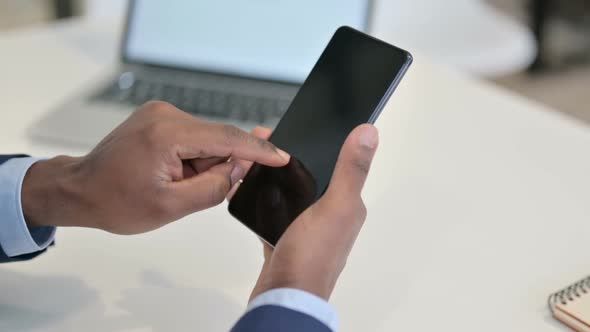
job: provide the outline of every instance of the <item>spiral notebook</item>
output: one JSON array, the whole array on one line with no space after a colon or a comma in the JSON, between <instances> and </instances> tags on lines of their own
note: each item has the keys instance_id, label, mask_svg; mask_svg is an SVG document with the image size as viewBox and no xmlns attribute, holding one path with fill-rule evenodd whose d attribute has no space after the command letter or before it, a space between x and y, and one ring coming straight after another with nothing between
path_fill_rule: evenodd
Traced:
<instances>
[{"instance_id":1,"label":"spiral notebook","mask_svg":"<svg viewBox=\"0 0 590 332\"><path fill-rule=\"evenodd\" d=\"M585 278L551 295L548 300L549 307L552 312L554 317L574 330L580 332L590 332L590 277Z\"/></svg>"}]
</instances>

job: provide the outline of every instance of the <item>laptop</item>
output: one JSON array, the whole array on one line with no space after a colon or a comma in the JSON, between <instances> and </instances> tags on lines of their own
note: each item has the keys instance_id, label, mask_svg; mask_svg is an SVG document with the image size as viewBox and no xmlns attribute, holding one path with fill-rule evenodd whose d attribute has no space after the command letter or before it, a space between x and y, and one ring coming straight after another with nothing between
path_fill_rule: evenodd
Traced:
<instances>
[{"instance_id":1,"label":"laptop","mask_svg":"<svg viewBox=\"0 0 590 332\"><path fill-rule=\"evenodd\" d=\"M37 139L93 145L97 143L139 106L150 100L161 100L169 102L184 111L207 120L234 124L246 130L261 125L273 128L278 122L329 40L338 27L345 25L367 31L372 0L299 0L295 1L243 0L170 0L166 1L132 0L129 5L126 25L120 55L120 63L106 79L95 83L42 118L29 131Z\"/></svg>"}]
</instances>

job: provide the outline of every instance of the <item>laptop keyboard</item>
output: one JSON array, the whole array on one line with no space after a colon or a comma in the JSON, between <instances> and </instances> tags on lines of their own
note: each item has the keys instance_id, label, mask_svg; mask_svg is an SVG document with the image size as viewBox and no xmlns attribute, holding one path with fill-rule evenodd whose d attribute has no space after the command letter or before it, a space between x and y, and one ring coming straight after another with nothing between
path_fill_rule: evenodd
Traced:
<instances>
[{"instance_id":1,"label":"laptop keyboard","mask_svg":"<svg viewBox=\"0 0 590 332\"><path fill-rule=\"evenodd\" d=\"M232 93L225 91L203 89L143 80L135 80L129 87L121 86L120 81L116 81L94 97L93 99L97 100L138 106L150 100L160 100L168 102L185 111L193 114L233 119L244 121L251 121L262 124L272 120L282 117L290 104L289 100L276 99Z\"/></svg>"}]
</instances>

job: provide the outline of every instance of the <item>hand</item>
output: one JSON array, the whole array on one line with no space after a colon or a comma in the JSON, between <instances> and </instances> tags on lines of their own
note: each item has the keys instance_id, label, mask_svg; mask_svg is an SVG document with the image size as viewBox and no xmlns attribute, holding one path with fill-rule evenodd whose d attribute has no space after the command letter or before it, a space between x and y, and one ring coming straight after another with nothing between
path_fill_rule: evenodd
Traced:
<instances>
[{"instance_id":1,"label":"hand","mask_svg":"<svg viewBox=\"0 0 590 332\"><path fill-rule=\"evenodd\" d=\"M22 190L22 201L24 213L29 227L44 226L77 226L97 228L119 234L135 234L150 231L190 214L216 205L222 202L232 187L245 173L242 162L256 162L270 166L280 167L288 163L290 156L265 140L254 137L233 126L206 122L162 102L151 102L141 107L101 142L86 156L78 158L60 157L34 164L25 177Z\"/></svg>"},{"instance_id":2,"label":"hand","mask_svg":"<svg viewBox=\"0 0 590 332\"><path fill-rule=\"evenodd\" d=\"M361 192L378 144L378 133L375 127L368 125L361 125L350 134L342 148L329 188L319 201L301 214L289 227L277 244L274 250L264 243L265 261L257 283L251 295L251 299L269 290L277 288L293 288L306 291L328 300L343 269L349 254L366 218L366 209L361 197ZM258 137L267 138L270 134L268 130L258 129L255 133ZM242 163L243 168L248 168L250 163Z\"/></svg>"}]
</instances>

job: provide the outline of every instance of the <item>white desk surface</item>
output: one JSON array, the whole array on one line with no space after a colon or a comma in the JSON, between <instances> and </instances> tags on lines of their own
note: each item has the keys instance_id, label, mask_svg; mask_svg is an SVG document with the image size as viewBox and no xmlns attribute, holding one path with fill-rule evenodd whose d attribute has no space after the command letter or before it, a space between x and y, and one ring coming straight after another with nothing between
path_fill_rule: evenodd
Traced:
<instances>
[{"instance_id":1,"label":"white desk surface","mask_svg":"<svg viewBox=\"0 0 590 332\"><path fill-rule=\"evenodd\" d=\"M590 128L557 115L549 109L441 67L419 56L379 121L382 143L364 194L370 215L332 300L341 314L343 331L559 331L566 330L551 319L545 305L548 293L590 273ZM60 229L56 247L35 261L0 266L0 331L224 331L240 316L262 261L258 240L229 216L223 206L191 217L151 234L124 238L93 230ZM80 22L0 34L0 152L21 152L42 156L84 152L65 146L51 146L29 140L24 130L43 113L106 70L114 58L116 33Z\"/></svg>"}]
</instances>

